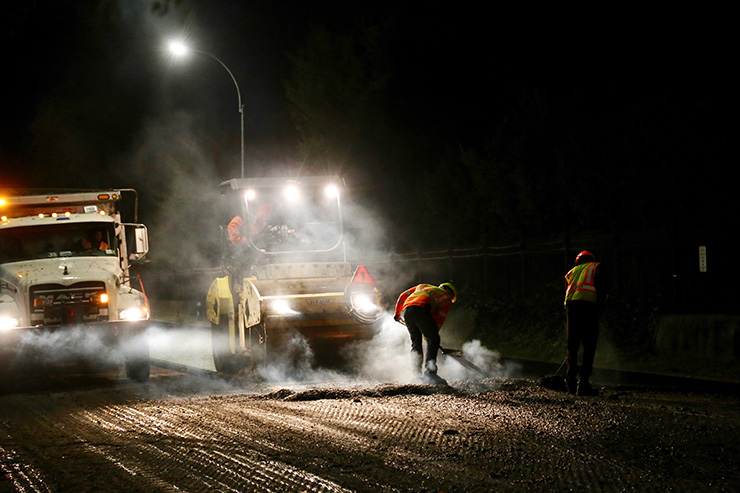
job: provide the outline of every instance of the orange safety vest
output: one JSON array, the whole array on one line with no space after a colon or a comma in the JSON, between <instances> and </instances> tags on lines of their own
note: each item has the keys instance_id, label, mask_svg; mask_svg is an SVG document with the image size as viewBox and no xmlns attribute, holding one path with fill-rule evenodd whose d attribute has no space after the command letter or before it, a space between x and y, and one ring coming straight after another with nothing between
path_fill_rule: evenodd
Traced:
<instances>
[{"instance_id":1,"label":"orange safety vest","mask_svg":"<svg viewBox=\"0 0 740 493\"><path fill-rule=\"evenodd\" d=\"M227 227L227 231L231 242L233 245L237 245L247 240L242 234L242 228L243 222L240 216L235 216L230 222Z\"/></svg>"},{"instance_id":2,"label":"orange safety vest","mask_svg":"<svg viewBox=\"0 0 740 493\"><path fill-rule=\"evenodd\" d=\"M93 245L92 242L86 239L83 239L83 248L86 249L92 249ZM99 251L100 250L108 250L108 244L102 240L98 246Z\"/></svg>"},{"instance_id":3,"label":"orange safety vest","mask_svg":"<svg viewBox=\"0 0 740 493\"><path fill-rule=\"evenodd\" d=\"M597 262L590 262L573 267L564 277L568 285L566 291L564 303L566 306L569 301L585 301L595 303L598 298L595 283L595 275L596 267L601 264Z\"/></svg>"},{"instance_id":4,"label":"orange safety vest","mask_svg":"<svg viewBox=\"0 0 740 493\"><path fill-rule=\"evenodd\" d=\"M398 316L409 306L429 306L431 314L437 325L438 330L442 325L452 304L452 300L453 294L446 290L437 286L429 284L420 284L403 292L398 298L395 309L395 315Z\"/></svg>"}]
</instances>

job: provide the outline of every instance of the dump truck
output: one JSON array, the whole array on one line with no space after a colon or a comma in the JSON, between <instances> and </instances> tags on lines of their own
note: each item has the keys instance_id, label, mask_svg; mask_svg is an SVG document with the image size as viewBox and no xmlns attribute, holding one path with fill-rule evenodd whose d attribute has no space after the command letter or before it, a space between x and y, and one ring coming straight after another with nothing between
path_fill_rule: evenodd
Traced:
<instances>
[{"instance_id":1,"label":"dump truck","mask_svg":"<svg viewBox=\"0 0 740 493\"><path fill-rule=\"evenodd\" d=\"M141 280L131 280L130 265L142 260L148 251L148 234L145 225L136 223L138 199L134 189L111 189L90 191L68 191L57 193L17 192L7 191L0 194L0 350L3 365L45 363L45 359L61 361L110 358L107 362L123 362L128 377L135 381L146 381L150 374L149 348L146 333L149 308ZM124 193L132 197L127 206L134 218L134 223L123 223L118 206Z\"/></svg>"},{"instance_id":2,"label":"dump truck","mask_svg":"<svg viewBox=\"0 0 740 493\"><path fill-rule=\"evenodd\" d=\"M231 179L220 184L222 195L236 213L227 228L222 227L223 274L211 283L206 300L206 317L211 323L214 364L218 372L236 372L268 360L280 348L278 343L287 333L297 332L307 339L315 353L327 353L347 342L371 338L381 311L381 295L376 282L365 265L352 265L347 261L340 194L344 183L339 177L314 176L298 178L253 178Z\"/></svg>"}]
</instances>

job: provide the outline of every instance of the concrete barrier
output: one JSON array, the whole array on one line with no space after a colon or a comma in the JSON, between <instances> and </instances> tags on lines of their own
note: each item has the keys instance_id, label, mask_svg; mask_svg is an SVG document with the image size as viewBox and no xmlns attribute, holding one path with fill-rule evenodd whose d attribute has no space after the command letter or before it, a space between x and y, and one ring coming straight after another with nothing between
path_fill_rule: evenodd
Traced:
<instances>
[{"instance_id":1,"label":"concrete barrier","mask_svg":"<svg viewBox=\"0 0 740 493\"><path fill-rule=\"evenodd\" d=\"M659 320L656 333L656 347L661 353L675 355L699 356L729 358L740 358L740 316L726 315L664 315Z\"/></svg>"}]
</instances>

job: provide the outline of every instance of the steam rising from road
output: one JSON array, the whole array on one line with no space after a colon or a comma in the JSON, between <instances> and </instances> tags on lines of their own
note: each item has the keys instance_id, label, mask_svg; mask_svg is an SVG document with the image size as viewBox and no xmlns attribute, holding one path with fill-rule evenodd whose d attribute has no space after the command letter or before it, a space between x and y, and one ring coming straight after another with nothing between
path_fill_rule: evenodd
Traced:
<instances>
[{"instance_id":1,"label":"steam rising from road","mask_svg":"<svg viewBox=\"0 0 740 493\"><path fill-rule=\"evenodd\" d=\"M421 383L411 364L409 335L405 327L393 320L392 315L385 312L378 324L378 331L371 340L351 343L344 348L339 355L349 363L342 371L324 368L317 364L311 342L297 332L291 333L278 348L268 352L267 360L256 368L232 379L236 388L245 381L270 383L288 386L292 384L305 385L334 385L369 386L386 383L400 384ZM208 329L165 329L156 327L149 331L152 357L159 360L167 360L179 364L211 371L215 369L212 361L210 335ZM505 377L508 372L499 362L499 354L485 347L477 340L465 342L462 347L465 358L484 371L484 375L463 366L453 358L438 354L438 374L454 385L460 381L478 381L492 377Z\"/></svg>"},{"instance_id":2,"label":"steam rising from road","mask_svg":"<svg viewBox=\"0 0 740 493\"><path fill-rule=\"evenodd\" d=\"M104 341L99 334L92 332L77 331L74 327L50 332L38 332L24 331L21 338L16 364L27 363L35 363L56 364L73 362L78 360L90 363L113 365L121 362L119 351Z\"/></svg>"},{"instance_id":3,"label":"steam rising from road","mask_svg":"<svg viewBox=\"0 0 740 493\"><path fill-rule=\"evenodd\" d=\"M418 382L418 370L412 367L409 336L405 327L394 321L391 314L386 313L381 319L379 331L371 341L357 343L348 350L358 375L362 376L369 381L403 383ZM462 350L465 358L483 370L486 376L463 366L452 358L439 353L437 361L438 365L438 374L450 382L457 380L480 380L487 377L502 377L505 371L499 362L499 354L486 348L477 339L463 344Z\"/></svg>"},{"instance_id":4,"label":"steam rising from road","mask_svg":"<svg viewBox=\"0 0 740 493\"><path fill-rule=\"evenodd\" d=\"M53 331L22 331L16 343L9 344L8 351L0 357L0 366L22 379L24 375L39 374L47 374L51 372L65 372L69 369L81 370L85 372L94 371L110 371L118 368L122 370L127 354L139 356L148 336L144 333L129 337L116 336L111 332L97 330L86 325L59 328Z\"/></svg>"},{"instance_id":5,"label":"steam rising from road","mask_svg":"<svg viewBox=\"0 0 740 493\"><path fill-rule=\"evenodd\" d=\"M378 330L372 340L350 343L341 354L350 364L340 371L321 367L315 359L310 341L296 332L287 338L278 351L272 351L264 364L237 375L223 376L216 374L212 355L210 331L207 327L191 328L167 328L153 324L145 336L149 343L154 376L146 388L155 391L173 392L172 384L186 392L226 392L263 391L276 385L282 388L318 388L336 385L355 388L368 388L381 384L420 384L419 375L411 368L410 345L406 329L386 313L378 325ZM19 355L10 367L19 376L51 370L57 365L72 363L86 371L110 371L118 367L118 375L124 379L123 366L127 343L114 344L93 333L71 329L47 333L26 333L22 338ZM463 366L453 359L440 354L438 358L439 374L454 387L470 382L478 382L490 377L507 377L507 371L499 362L499 355L474 340L462 345L464 357L485 371L484 376ZM162 368L189 374L174 384L171 378L162 378ZM140 339L134 338L129 342L137 346Z\"/></svg>"}]
</instances>

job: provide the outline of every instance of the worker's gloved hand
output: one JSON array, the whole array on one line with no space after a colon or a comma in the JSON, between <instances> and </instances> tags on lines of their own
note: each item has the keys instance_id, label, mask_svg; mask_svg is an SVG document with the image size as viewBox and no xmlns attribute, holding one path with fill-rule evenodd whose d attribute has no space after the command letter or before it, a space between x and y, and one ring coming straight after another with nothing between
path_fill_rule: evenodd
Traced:
<instances>
[{"instance_id":1,"label":"worker's gloved hand","mask_svg":"<svg viewBox=\"0 0 740 493\"><path fill-rule=\"evenodd\" d=\"M399 314L395 314L394 316L394 320L398 322L400 320L400 316Z\"/></svg>"}]
</instances>

